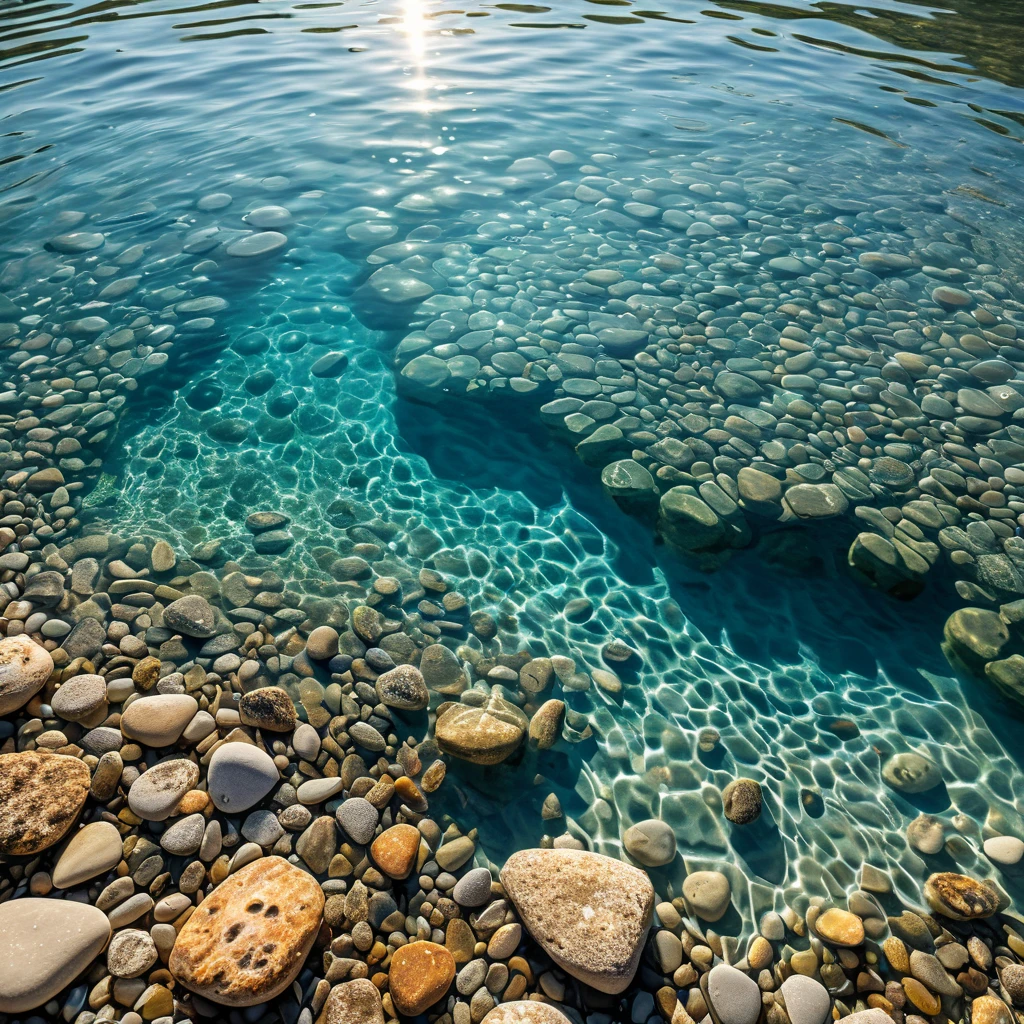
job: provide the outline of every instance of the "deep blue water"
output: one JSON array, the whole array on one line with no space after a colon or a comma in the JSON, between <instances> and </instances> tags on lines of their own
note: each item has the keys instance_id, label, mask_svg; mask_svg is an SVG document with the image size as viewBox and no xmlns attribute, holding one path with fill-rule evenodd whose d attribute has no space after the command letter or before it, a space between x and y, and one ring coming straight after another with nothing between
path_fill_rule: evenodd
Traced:
<instances>
[{"instance_id":1,"label":"deep blue water","mask_svg":"<svg viewBox=\"0 0 1024 1024\"><path fill-rule=\"evenodd\" d=\"M975 822L1006 821L1014 829L1024 790L1005 704L979 683L954 678L939 649L942 620L955 603L948 588L907 605L858 588L842 570L849 527L824 527L795 554L744 553L710 576L684 568L603 497L595 476L513 400L423 406L397 394L391 352L408 327L408 314L368 299L364 279L383 262L374 249L405 240L433 274L464 280L467 253L514 247L528 235L558 254L557 223L568 215L558 183L607 176L636 188L658 177L745 183L737 195L781 197L808 237L837 210L896 208L914 235L955 228L971 235L976 252L1011 275L1024 264L1021 66L1024 20L1015 4L670 3L656 10L628 0L524 4L227 2L211 3L22 3L0 6L0 260L17 260L42 316L65 279L37 253L61 230L103 230L117 247L146 246L134 302L156 310L170 302L165 287L227 300L213 327L182 328L177 357L132 406L92 499L91 525L171 540L181 550L218 538L227 557L252 559L244 517L258 507L287 512L296 544L273 564L311 596L327 582L319 549L343 544L348 527L376 516L395 526L394 557L416 549L425 528L473 565L460 590L495 610L511 647L532 641L598 669L602 645L618 636L642 651L645 664L617 695L595 688L568 696L572 707L591 716L596 736L547 762L542 786L498 772L484 782L453 772L492 857L538 839L540 803L550 790L601 849L613 850L629 823L659 813L676 826L690 868L729 862L738 893L743 871L773 885L819 891L849 888L863 859L890 869L908 893L930 869L901 836L920 808L881 785L876 750L925 749L945 767L947 803L922 809ZM764 780L773 822L744 847L724 832L705 792L740 773ZM267 206L287 208L287 243L271 259L235 261L212 248L247 226L242 215ZM643 229L609 227L606 243L625 264L644 245ZM717 727L728 752L716 759L694 757L696 729ZM343 375L316 379L309 370L328 351L349 357ZM820 726L830 716L855 718L862 736L845 742ZM562 614L567 601L587 596L595 612L582 624ZM763 911L775 896L758 882L743 905ZM810 814L802 790L820 795L827 813ZM233 443L215 424L237 424ZM222 192L230 203L199 202Z\"/></svg>"}]
</instances>

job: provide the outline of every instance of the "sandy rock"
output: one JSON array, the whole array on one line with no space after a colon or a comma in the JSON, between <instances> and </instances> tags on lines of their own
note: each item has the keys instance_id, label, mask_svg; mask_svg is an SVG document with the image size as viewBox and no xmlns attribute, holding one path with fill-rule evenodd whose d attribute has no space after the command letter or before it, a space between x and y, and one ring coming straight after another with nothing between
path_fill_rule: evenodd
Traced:
<instances>
[{"instance_id":1,"label":"sandy rock","mask_svg":"<svg viewBox=\"0 0 1024 1024\"><path fill-rule=\"evenodd\" d=\"M725 964L718 964L701 978L700 986L715 1024L755 1024L759 1017L761 1006L760 991L756 983L747 975L735 968Z\"/></svg>"},{"instance_id":2,"label":"sandy rock","mask_svg":"<svg viewBox=\"0 0 1024 1024\"><path fill-rule=\"evenodd\" d=\"M322 889L310 875L276 856L255 860L232 874L203 901L179 932L167 964L171 973L184 987L213 1002L228 1006L243 1007L265 1002L285 990L298 974L318 932L325 900Z\"/></svg>"},{"instance_id":3,"label":"sandy rock","mask_svg":"<svg viewBox=\"0 0 1024 1024\"><path fill-rule=\"evenodd\" d=\"M53 661L48 651L27 636L19 636L0 639L0 715L7 715L20 708L41 689L53 671Z\"/></svg>"},{"instance_id":4,"label":"sandy rock","mask_svg":"<svg viewBox=\"0 0 1024 1024\"><path fill-rule=\"evenodd\" d=\"M37 853L57 843L66 833L78 815L89 793L90 775L88 767L76 757L31 751L0 755L0 855L21 856Z\"/></svg>"},{"instance_id":5,"label":"sandy rock","mask_svg":"<svg viewBox=\"0 0 1024 1024\"><path fill-rule=\"evenodd\" d=\"M570 1024L569 1019L553 1005L530 999L525 999L500 1004L485 1015L481 1024Z\"/></svg>"},{"instance_id":6,"label":"sandy rock","mask_svg":"<svg viewBox=\"0 0 1024 1024\"><path fill-rule=\"evenodd\" d=\"M294 730L297 719L295 705L286 691L279 687L270 686L258 688L242 695L238 707L239 715L243 724L256 728L274 732L290 732Z\"/></svg>"},{"instance_id":7,"label":"sandy rock","mask_svg":"<svg viewBox=\"0 0 1024 1024\"><path fill-rule=\"evenodd\" d=\"M88 719L99 710L106 707L106 680L97 674L82 674L70 678L57 689L50 703L55 714L66 721L76 722Z\"/></svg>"},{"instance_id":8,"label":"sandy rock","mask_svg":"<svg viewBox=\"0 0 1024 1024\"><path fill-rule=\"evenodd\" d=\"M322 1011L317 1020L317 1024L385 1024L380 993L375 985L369 980L364 978L345 982L332 988Z\"/></svg>"},{"instance_id":9,"label":"sandy rock","mask_svg":"<svg viewBox=\"0 0 1024 1024\"><path fill-rule=\"evenodd\" d=\"M423 1012L444 996L455 977L456 965L451 953L445 947L432 942L413 942L397 949L392 958L388 982L391 996L398 1013L407 1016L415 1016Z\"/></svg>"},{"instance_id":10,"label":"sandy rock","mask_svg":"<svg viewBox=\"0 0 1024 1024\"><path fill-rule=\"evenodd\" d=\"M116 978L135 978L147 971L157 962L158 954L155 944L148 931L128 928L118 931L114 934L107 951L107 964L109 972Z\"/></svg>"},{"instance_id":11,"label":"sandy rock","mask_svg":"<svg viewBox=\"0 0 1024 1024\"><path fill-rule=\"evenodd\" d=\"M814 926L819 936L834 945L848 947L856 946L863 942L865 937L865 930L862 920L856 915L838 908L830 908L822 913L817 919Z\"/></svg>"},{"instance_id":12,"label":"sandy rock","mask_svg":"<svg viewBox=\"0 0 1024 1024\"><path fill-rule=\"evenodd\" d=\"M149 747L162 748L176 743L185 728L198 711L198 703L194 697L186 694L159 694L135 699L123 712L120 722L121 733L127 738L135 740Z\"/></svg>"},{"instance_id":13,"label":"sandy rock","mask_svg":"<svg viewBox=\"0 0 1024 1024\"><path fill-rule=\"evenodd\" d=\"M985 841L983 848L986 855L995 863L1005 866L1011 866L1017 864L1024 855L1024 843L1019 838L1012 836L991 837Z\"/></svg>"},{"instance_id":14,"label":"sandy rock","mask_svg":"<svg viewBox=\"0 0 1024 1024\"><path fill-rule=\"evenodd\" d=\"M377 695L383 704L400 710L417 711L425 709L429 703L429 693L423 676L418 668L410 665L400 665L381 674L376 681Z\"/></svg>"},{"instance_id":15,"label":"sandy rock","mask_svg":"<svg viewBox=\"0 0 1024 1024\"><path fill-rule=\"evenodd\" d=\"M0 904L0 1013L13 1014L40 1007L72 982L104 949L111 935L111 927L107 916L95 907L72 901L35 898L21 898Z\"/></svg>"},{"instance_id":16,"label":"sandy rock","mask_svg":"<svg viewBox=\"0 0 1024 1024\"><path fill-rule=\"evenodd\" d=\"M888 1015L885 1011L879 1008L872 1008L847 1015L839 1019L838 1024L891 1024L893 1018Z\"/></svg>"},{"instance_id":17,"label":"sandy rock","mask_svg":"<svg viewBox=\"0 0 1024 1024\"><path fill-rule=\"evenodd\" d=\"M762 796L760 784L754 780L746 778L738 778L729 783L724 790L722 796L725 817L735 824L743 825L751 823L759 818L762 810Z\"/></svg>"},{"instance_id":18,"label":"sandy rock","mask_svg":"<svg viewBox=\"0 0 1024 1024\"><path fill-rule=\"evenodd\" d=\"M52 872L52 881L55 888L68 889L88 880L104 874L120 862L122 855L122 839L117 827L105 821L96 821L88 824L76 832L61 854Z\"/></svg>"},{"instance_id":19,"label":"sandy rock","mask_svg":"<svg viewBox=\"0 0 1024 1024\"><path fill-rule=\"evenodd\" d=\"M818 980L798 974L793 974L784 981L780 989L791 1024L822 1024L831 1019L831 998L827 989Z\"/></svg>"},{"instance_id":20,"label":"sandy rock","mask_svg":"<svg viewBox=\"0 0 1024 1024\"><path fill-rule=\"evenodd\" d=\"M618 994L630 984L636 970L653 914L654 890L645 873L617 860L581 850L547 849L519 851L510 857L501 871L501 880L528 931L557 964L577 978L605 993Z\"/></svg>"},{"instance_id":21,"label":"sandy rock","mask_svg":"<svg viewBox=\"0 0 1024 1024\"><path fill-rule=\"evenodd\" d=\"M913 795L929 791L942 782L941 770L932 761L920 754L913 752L904 752L895 755L886 762L882 769L883 780L891 787L900 792Z\"/></svg>"},{"instance_id":22,"label":"sandy rock","mask_svg":"<svg viewBox=\"0 0 1024 1024\"><path fill-rule=\"evenodd\" d=\"M193 638L210 638L216 631L216 617L213 609L207 600L199 595L192 594L174 601L165 608L163 613L164 623L169 629Z\"/></svg>"}]
</instances>

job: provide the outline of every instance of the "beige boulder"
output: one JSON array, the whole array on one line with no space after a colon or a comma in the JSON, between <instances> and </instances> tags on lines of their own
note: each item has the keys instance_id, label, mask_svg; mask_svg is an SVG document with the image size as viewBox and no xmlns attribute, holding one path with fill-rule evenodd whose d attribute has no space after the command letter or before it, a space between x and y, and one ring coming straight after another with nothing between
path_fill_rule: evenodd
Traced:
<instances>
[{"instance_id":1,"label":"beige boulder","mask_svg":"<svg viewBox=\"0 0 1024 1024\"><path fill-rule=\"evenodd\" d=\"M568 849L533 849L512 854L501 871L501 881L528 931L554 961L571 975L604 993L621 993L633 980L652 918L655 892L646 873L622 862L587 851Z\"/></svg>"},{"instance_id":2,"label":"beige boulder","mask_svg":"<svg viewBox=\"0 0 1024 1024\"><path fill-rule=\"evenodd\" d=\"M53 670L53 661L48 651L25 635L0 639L0 715L7 715L19 709L43 687Z\"/></svg>"},{"instance_id":3,"label":"beige boulder","mask_svg":"<svg viewBox=\"0 0 1024 1024\"><path fill-rule=\"evenodd\" d=\"M317 1020L317 1024L384 1024L384 1019L381 996L376 986L369 979L361 978L342 983L332 988L321 1013Z\"/></svg>"},{"instance_id":4,"label":"beige boulder","mask_svg":"<svg viewBox=\"0 0 1024 1024\"><path fill-rule=\"evenodd\" d=\"M493 694L484 706L478 707L465 704L452 704L439 715L436 722L436 739L441 749L452 755L479 765L494 765L506 760L519 746L529 726L529 721L524 713L512 703Z\"/></svg>"},{"instance_id":5,"label":"beige boulder","mask_svg":"<svg viewBox=\"0 0 1024 1024\"><path fill-rule=\"evenodd\" d=\"M484 1016L482 1024L570 1024L569 1019L553 1005L535 1000L517 1000L498 1005Z\"/></svg>"}]
</instances>

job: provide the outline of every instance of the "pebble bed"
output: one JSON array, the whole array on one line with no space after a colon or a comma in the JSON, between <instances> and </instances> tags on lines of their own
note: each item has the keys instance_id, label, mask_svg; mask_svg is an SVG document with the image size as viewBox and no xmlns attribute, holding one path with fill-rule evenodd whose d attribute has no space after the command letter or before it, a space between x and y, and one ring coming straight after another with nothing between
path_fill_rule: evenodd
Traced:
<instances>
[{"instance_id":1,"label":"pebble bed","mask_svg":"<svg viewBox=\"0 0 1024 1024\"><path fill-rule=\"evenodd\" d=\"M169 513L166 537L104 522L120 425L162 390L153 380L222 358L246 368L223 379L266 405L240 414L216 379L189 383L179 425L195 445L284 445L318 425L251 361L268 350L293 355L319 327L359 322L394 340L398 389L411 402L514 401L567 438L617 503L646 522L678 557L702 570L720 568L732 551L826 519L850 534L849 562L862 581L904 598L918 594L935 565L965 603L945 628L950 653L1009 693L1019 691L1020 423L1015 284L934 201L898 194L873 209L815 193L813 176L782 163L751 174L723 163L615 176L614 154L553 152L508 166L509 191L532 190L511 223L466 210L446 236L429 195L385 211L356 209L330 235L357 269L304 313L267 304L265 330L227 331L239 278L258 291L281 265L313 262L297 245L307 192L286 206L208 192L172 230L138 243L66 212L38 247L0 269L0 332L7 354L0 406L3 613L0 619L0 1013L12 1020L171 1022L193 1019L371 1024L422 1016L446 1024L587 1021L825 1024L828 1020L1014 1023L1024 1005L1024 923L1010 909L1022 854L1018 772L976 714L931 710L915 730L895 701L881 700L876 737L823 698L816 726L779 740L690 709L685 728L672 718L686 689L644 685L660 659L657 619L627 624L580 593L556 608L563 623L590 623L591 640L573 647L568 628L546 644L501 602L520 582L506 563L445 542L412 517L351 503L328 509L342 541L318 546L280 507L250 511L230 538ZM494 782L546 789L532 847L492 861L473 814ZM650 724L661 759L636 758L614 722L623 693L643 685L664 704ZM301 364L317 388L331 388L369 357L326 346ZM572 788L583 809L568 815L550 780L600 739L603 750ZM751 871L679 850L683 822L688 846L743 849ZM769 862L785 842L799 866L773 878ZM309 571L289 572L297 539ZM228 500L252 507L239 477ZM159 468L168 458L160 449L138 457Z\"/></svg>"}]
</instances>

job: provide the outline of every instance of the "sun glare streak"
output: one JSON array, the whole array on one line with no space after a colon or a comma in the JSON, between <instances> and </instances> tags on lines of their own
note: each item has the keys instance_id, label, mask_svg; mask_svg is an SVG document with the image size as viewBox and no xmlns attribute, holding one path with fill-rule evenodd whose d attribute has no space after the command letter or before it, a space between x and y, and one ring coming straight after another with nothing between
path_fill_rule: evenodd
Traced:
<instances>
[{"instance_id":1,"label":"sun glare streak","mask_svg":"<svg viewBox=\"0 0 1024 1024\"><path fill-rule=\"evenodd\" d=\"M411 89L420 95L412 102L412 107L422 113L428 113L433 110L433 106L426 96L430 85L426 72L426 21L423 10L424 0L403 0L403 16L401 27L406 39L410 62L408 68Z\"/></svg>"}]
</instances>

